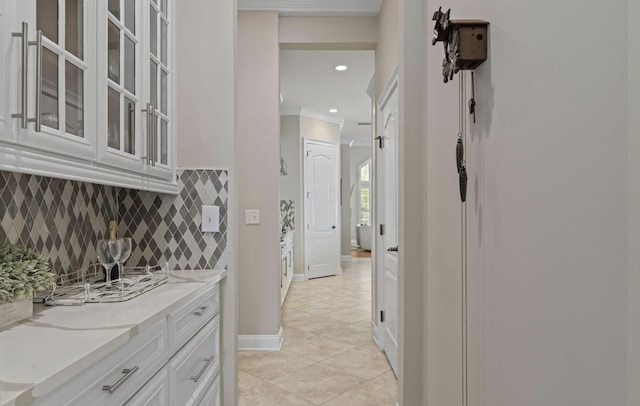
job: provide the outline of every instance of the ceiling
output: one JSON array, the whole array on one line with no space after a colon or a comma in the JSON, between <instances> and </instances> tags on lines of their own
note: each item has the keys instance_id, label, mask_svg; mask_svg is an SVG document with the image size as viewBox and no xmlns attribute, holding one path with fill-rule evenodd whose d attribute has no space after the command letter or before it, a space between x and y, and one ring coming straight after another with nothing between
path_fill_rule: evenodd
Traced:
<instances>
[{"instance_id":1,"label":"ceiling","mask_svg":"<svg viewBox=\"0 0 640 406\"><path fill-rule=\"evenodd\" d=\"M277 10L281 16L377 16L379 12L382 0L238 0L238 10Z\"/></svg>"},{"instance_id":2,"label":"ceiling","mask_svg":"<svg viewBox=\"0 0 640 406\"><path fill-rule=\"evenodd\" d=\"M371 122L371 101L366 92L374 72L374 51L311 51L281 50L281 88L283 99L281 109L304 109L305 112L337 119L344 119L342 134L342 142L357 145L369 145L371 138L371 126L358 126L357 122ZM383 0L238 0L238 10L267 10L278 11L280 16L377 16ZM336 72L333 67L339 64L344 64L350 67L346 72ZM337 108L339 113L329 113L329 108Z\"/></svg>"},{"instance_id":3,"label":"ceiling","mask_svg":"<svg viewBox=\"0 0 640 406\"><path fill-rule=\"evenodd\" d=\"M360 122L371 123L371 99L366 93L374 73L375 63L374 51L333 51L281 50L280 55L281 89L283 100L280 110L300 110L335 119L344 119L342 134L342 143L349 143L353 140L353 145L370 145L371 137L371 125L356 125ZM333 68L341 64L348 65L348 70L340 73ZM329 113L330 108L338 108L338 113Z\"/></svg>"}]
</instances>

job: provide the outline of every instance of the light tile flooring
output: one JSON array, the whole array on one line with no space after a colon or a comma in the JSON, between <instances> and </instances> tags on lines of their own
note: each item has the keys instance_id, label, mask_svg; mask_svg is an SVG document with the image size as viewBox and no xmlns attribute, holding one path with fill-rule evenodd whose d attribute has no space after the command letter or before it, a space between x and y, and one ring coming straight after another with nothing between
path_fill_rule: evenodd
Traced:
<instances>
[{"instance_id":1,"label":"light tile flooring","mask_svg":"<svg viewBox=\"0 0 640 406\"><path fill-rule=\"evenodd\" d=\"M282 350L278 352L241 351L239 355L239 406L297 406L316 405L339 406L392 406L396 404L397 392L397 381L384 355L377 347L372 338L371 317L371 258L353 258L353 262L343 264L343 273L337 276L292 283L284 305L282 314L284 335Z\"/></svg>"}]
</instances>

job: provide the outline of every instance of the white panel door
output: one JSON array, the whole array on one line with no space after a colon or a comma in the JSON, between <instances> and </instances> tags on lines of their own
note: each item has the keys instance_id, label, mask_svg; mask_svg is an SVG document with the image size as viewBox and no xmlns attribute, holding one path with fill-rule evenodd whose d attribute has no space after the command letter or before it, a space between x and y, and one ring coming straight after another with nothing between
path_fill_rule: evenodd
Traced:
<instances>
[{"instance_id":1,"label":"white panel door","mask_svg":"<svg viewBox=\"0 0 640 406\"><path fill-rule=\"evenodd\" d=\"M339 267L340 223L338 202L339 166L338 145L316 141L305 141L305 216L306 220L305 239L306 279L336 275Z\"/></svg>"},{"instance_id":2,"label":"white panel door","mask_svg":"<svg viewBox=\"0 0 640 406\"><path fill-rule=\"evenodd\" d=\"M381 286L382 295L381 306L383 316L380 325L382 332L382 347L394 371L397 376L398 338L398 196L397 120L398 104L398 91L396 83L382 100L379 110L379 134L378 145L379 149L378 174L380 185L378 192L378 211L380 222L383 226L384 232L379 237L380 256L382 265Z\"/></svg>"}]
</instances>

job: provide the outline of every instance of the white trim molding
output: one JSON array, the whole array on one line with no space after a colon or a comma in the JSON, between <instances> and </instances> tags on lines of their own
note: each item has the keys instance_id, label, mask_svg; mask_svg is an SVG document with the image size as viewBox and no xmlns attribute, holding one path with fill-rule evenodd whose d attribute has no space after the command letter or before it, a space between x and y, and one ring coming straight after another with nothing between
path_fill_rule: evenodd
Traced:
<instances>
[{"instance_id":1,"label":"white trim molding","mask_svg":"<svg viewBox=\"0 0 640 406\"><path fill-rule=\"evenodd\" d=\"M283 341L283 330L281 326L278 335L238 335L238 350L268 351L280 351Z\"/></svg>"},{"instance_id":2,"label":"white trim molding","mask_svg":"<svg viewBox=\"0 0 640 406\"><path fill-rule=\"evenodd\" d=\"M257 11L259 10L278 11L280 16L378 16L380 9L383 0L238 0L238 11Z\"/></svg>"},{"instance_id":3,"label":"white trim molding","mask_svg":"<svg viewBox=\"0 0 640 406\"><path fill-rule=\"evenodd\" d=\"M280 116L301 116L309 118L316 119L340 125L341 131L344 125L344 118L337 116L331 116L316 112L308 109L302 108L284 108L280 109Z\"/></svg>"},{"instance_id":4,"label":"white trim molding","mask_svg":"<svg viewBox=\"0 0 640 406\"><path fill-rule=\"evenodd\" d=\"M41 176L59 178L96 184L100 184L177 195L179 191L174 171L172 179L164 180L144 175L116 170L92 162L60 157L38 151L33 151L0 144L0 170L23 173Z\"/></svg>"},{"instance_id":5,"label":"white trim molding","mask_svg":"<svg viewBox=\"0 0 640 406\"><path fill-rule=\"evenodd\" d=\"M304 274L296 274L294 273L293 277L292 282L302 282L306 280Z\"/></svg>"}]
</instances>

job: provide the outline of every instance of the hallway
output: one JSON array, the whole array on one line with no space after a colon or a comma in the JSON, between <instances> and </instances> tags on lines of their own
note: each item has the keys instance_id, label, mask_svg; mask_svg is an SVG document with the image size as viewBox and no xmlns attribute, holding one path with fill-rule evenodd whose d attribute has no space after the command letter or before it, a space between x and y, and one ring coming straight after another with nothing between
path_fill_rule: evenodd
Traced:
<instances>
[{"instance_id":1,"label":"hallway","mask_svg":"<svg viewBox=\"0 0 640 406\"><path fill-rule=\"evenodd\" d=\"M343 273L337 276L293 283L283 306L282 319L284 334L284 343L280 352L240 351L239 356L239 406L297 406L316 405L339 406L391 406L396 404L397 392L397 381L384 355L377 347L372 338L371 319L371 258L353 258L353 262L342 262Z\"/></svg>"}]
</instances>

